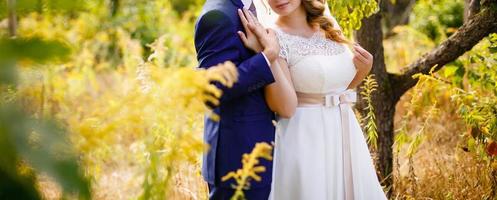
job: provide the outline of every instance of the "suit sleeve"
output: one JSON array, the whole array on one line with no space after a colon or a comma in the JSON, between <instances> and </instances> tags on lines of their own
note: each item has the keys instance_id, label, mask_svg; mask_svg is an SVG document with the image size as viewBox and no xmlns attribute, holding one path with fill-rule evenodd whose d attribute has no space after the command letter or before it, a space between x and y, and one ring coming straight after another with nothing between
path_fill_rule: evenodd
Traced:
<instances>
[{"instance_id":1,"label":"suit sleeve","mask_svg":"<svg viewBox=\"0 0 497 200\"><path fill-rule=\"evenodd\" d=\"M275 81L269 66L263 54L259 53L246 60L241 61L240 48L243 48L243 44L236 33L235 26L225 14L220 11L213 10L204 14L198 21L195 33L195 45L200 68L208 68L227 61L231 61L236 65L239 76L237 81L230 89L219 83L214 84L223 91L220 101L222 103L253 92L264 86L274 82Z\"/></svg>"}]
</instances>

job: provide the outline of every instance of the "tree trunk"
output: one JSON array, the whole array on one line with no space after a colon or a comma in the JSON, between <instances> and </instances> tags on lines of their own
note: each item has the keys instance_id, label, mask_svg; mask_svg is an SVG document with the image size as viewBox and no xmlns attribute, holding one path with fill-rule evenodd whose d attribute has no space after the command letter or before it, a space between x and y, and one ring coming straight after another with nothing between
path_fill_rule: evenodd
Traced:
<instances>
[{"instance_id":1,"label":"tree trunk","mask_svg":"<svg viewBox=\"0 0 497 200\"><path fill-rule=\"evenodd\" d=\"M480 0L465 0L465 5L464 9L465 11L464 16L464 20L465 22L475 14L479 12L480 10Z\"/></svg>"},{"instance_id":2,"label":"tree trunk","mask_svg":"<svg viewBox=\"0 0 497 200\"><path fill-rule=\"evenodd\" d=\"M113 17L117 15L120 5L120 0L112 0L111 3L111 14Z\"/></svg>"},{"instance_id":3,"label":"tree trunk","mask_svg":"<svg viewBox=\"0 0 497 200\"><path fill-rule=\"evenodd\" d=\"M363 25L355 34L356 39L361 46L373 54L374 60L372 71L379 86L377 91L372 96L375 112L378 131L378 159L377 166L379 173L379 178L382 182L382 185L391 186L392 182L391 171L392 173L393 157L392 151L394 128L393 119L395 112L395 105L398 99L393 98L390 80L386 69L384 57L383 40L383 34L381 26L382 18L381 14L377 13L368 18L362 20ZM364 115L366 115L365 106L365 102L359 100L356 106L362 113Z\"/></svg>"},{"instance_id":4,"label":"tree trunk","mask_svg":"<svg viewBox=\"0 0 497 200\"><path fill-rule=\"evenodd\" d=\"M404 25L408 24L410 14L412 11L417 0L398 0L394 3L389 0L384 1L380 1L380 7L381 5L384 26L386 31L385 36L391 36L395 34L392 32L393 28L399 25Z\"/></svg>"},{"instance_id":5,"label":"tree trunk","mask_svg":"<svg viewBox=\"0 0 497 200\"><path fill-rule=\"evenodd\" d=\"M7 0L8 16L8 23L9 33L10 37L15 37L16 35L17 25L16 6L16 0Z\"/></svg>"}]
</instances>

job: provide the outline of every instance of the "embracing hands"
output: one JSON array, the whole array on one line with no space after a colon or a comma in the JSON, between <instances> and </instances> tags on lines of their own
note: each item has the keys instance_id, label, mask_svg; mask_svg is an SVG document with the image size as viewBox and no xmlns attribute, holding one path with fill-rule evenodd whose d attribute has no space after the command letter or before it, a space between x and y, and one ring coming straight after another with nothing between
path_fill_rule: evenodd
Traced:
<instances>
[{"instance_id":1,"label":"embracing hands","mask_svg":"<svg viewBox=\"0 0 497 200\"><path fill-rule=\"evenodd\" d=\"M257 19L251 12L246 9L240 10L239 8L238 13L245 30L245 33L241 31L238 31L238 34L246 47L256 52L263 52L270 62L274 61L278 58L279 54L280 48L276 34L273 29L266 29L261 25Z\"/></svg>"}]
</instances>

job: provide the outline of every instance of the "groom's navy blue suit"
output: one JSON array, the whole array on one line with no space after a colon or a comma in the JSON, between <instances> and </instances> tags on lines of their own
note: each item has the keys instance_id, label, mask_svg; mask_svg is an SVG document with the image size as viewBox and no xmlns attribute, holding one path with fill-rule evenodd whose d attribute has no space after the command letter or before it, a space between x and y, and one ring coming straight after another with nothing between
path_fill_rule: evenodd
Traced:
<instances>
[{"instance_id":1,"label":"groom's navy blue suit","mask_svg":"<svg viewBox=\"0 0 497 200\"><path fill-rule=\"evenodd\" d=\"M263 87L274 82L274 78L263 54L254 52L246 48L236 32L244 30L236 10L243 7L241 0L207 0L199 17L195 29L195 45L197 52L197 57L201 68L207 68L231 60L237 67L239 75L238 80L231 89L216 83L217 87L223 90L220 105L213 110L220 115L220 121L213 121L205 117L204 140L210 145L210 149L204 156L202 171L205 180L210 184L210 199L228 199L233 193L231 186L236 184L232 180L223 182L219 179L229 172L234 171L242 167L242 154L251 152L257 142L273 143L275 128L271 121L276 118L265 101ZM262 181L258 182L250 181L250 190L245 192L247 199L267 199L270 189L272 169L272 162L261 160L261 164L266 167L266 172L261 174Z\"/></svg>"}]
</instances>

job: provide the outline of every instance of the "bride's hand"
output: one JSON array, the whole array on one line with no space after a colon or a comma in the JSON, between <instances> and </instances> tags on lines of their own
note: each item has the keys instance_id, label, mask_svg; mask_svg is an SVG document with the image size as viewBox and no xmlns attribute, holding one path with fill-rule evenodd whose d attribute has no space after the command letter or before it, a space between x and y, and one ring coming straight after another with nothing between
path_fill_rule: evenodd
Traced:
<instances>
[{"instance_id":1,"label":"bride's hand","mask_svg":"<svg viewBox=\"0 0 497 200\"><path fill-rule=\"evenodd\" d=\"M373 56L366 50L359 45L355 43L354 48L354 55L353 60L354 64L359 72L366 75L369 74L373 64Z\"/></svg>"},{"instance_id":2,"label":"bride's hand","mask_svg":"<svg viewBox=\"0 0 497 200\"><path fill-rule=\"evenodd\" d=\"M245 9L243 11L239 8L238 13L238 14L240 18L246 33L246 35L244 32L240 31L237 32L245 46L250 49L257 53L263 51L263 47L254 33L249 27L250 25L253 28L265 30L262 26L258 21L255 16L253 16L251 12Z\"/></svg>"}]
</instances>

